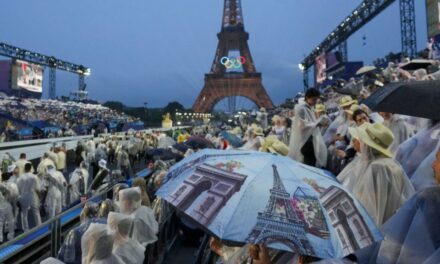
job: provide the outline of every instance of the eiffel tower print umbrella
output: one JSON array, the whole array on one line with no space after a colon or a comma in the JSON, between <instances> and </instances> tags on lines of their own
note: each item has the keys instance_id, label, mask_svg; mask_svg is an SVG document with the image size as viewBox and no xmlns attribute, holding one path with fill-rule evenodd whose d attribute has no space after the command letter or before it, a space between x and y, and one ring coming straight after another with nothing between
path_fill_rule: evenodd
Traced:
<instances>
[{"instance_id":1,"label":"eiffel tower print umbrella","mask_svg":"<svg viewBox=\"0 0 440 264\"><path fill-rule=\"evenodd\" d=\"M383 238L366 211L355 198L342 187L332 175L325 171L297 163L289 158L268 153L207 149L194 154L171 167L162 186L155 194L170 203L191 220L210 234L221 240L227 245L264 244L271 248L321 258L340 258Z\"/></svg>"}]
</instances>

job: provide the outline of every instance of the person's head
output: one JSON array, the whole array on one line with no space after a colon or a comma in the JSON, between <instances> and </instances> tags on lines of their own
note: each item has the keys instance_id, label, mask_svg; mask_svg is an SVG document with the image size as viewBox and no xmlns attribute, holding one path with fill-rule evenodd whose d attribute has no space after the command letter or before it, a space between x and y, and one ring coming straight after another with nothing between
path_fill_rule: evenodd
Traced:
<instances>
[{"instance_id":1,"label":"person's head","mask_svg":"<svg viewBox=\"0 0 440 264\"><path fill-rule=\"evenodd\" d=\"M19 157L21 159L26 159L26 154L25 153L21 153Z\"/></svg>"},{"instance_id":2,"label":"person's head","mask_svg":"<svg viewBox=\"0 0 440 264\"><path fill-rule=\"evenodd\" d=\"M434 172L434 178L439 186L440 184L440 148L439 148L436 153L436 157L432 164L432 168Z\"/></svg>"},{"instance_id":3,"label":"person's head","mask_svg":"<svg viewBox=\"0 0 440 264\"><path fill-rule=\"evenodd\" d=\"M27 173L31 172L32 168L32 164L30 163L26 163L24 167L24 172Z\"/></svg>"},{"instance_id":4,"label":"person's head","mask_svg":"<svg viewBox=\"0 0 440 264\"><path fill-rule=\"evenodd\" d=\"M140 207L141 205L141 191L139 187L134 187L132 188L124 189L119 192L119 200L120 212L126 214L130 214Z\"/></svg>"},{"instance_id":5,"label":"person's head","mask_svg":"<svg viewBox=\"0 0 440 264\"><path fill-rule=\"evenodd\" d=\"M315 106L317 103L319 99L321 94L320 93L317 89L313 88L311 88L307 90L305 94L305 102L310 106Z\"/></svg>"},{"instance_id":6,"label":"person's head","mask_svg":"<svg viewBox=\"0 0 440 264\"><path fill-rule=\"evenodd\" d=\"M102 202L99 208L98 215L99 218L103 218L106 219L110 212L114 211L113 204L112 200L108 199L107 199Z\"/></svg>"},{"instance_id":7,"label":"person's head","mask_svg":"<svg viewBox=\"0 0 440 264\"><path fill-rule=\"evenodd\" d=\"M84 234L82 239L85 243L83 244L87 245L87 254L85 259L85 263L93 263L96 261L103 260L109 258L112 254L112 250L114 242L114 234L110 232L105 224L92 223Z\"/></svg>"},{"instance_id":8,"label":"person's head","mask_svg":"<svg viewBox=\"0 0 440 264\"><path fill-rule=\"evenodd\" d=\"M367 113L362 109L357 109L357 110L353 112L353 116L352 117L353 121L355 121L356 125L359 126L364 125L362 124L369 123L370 121L370 119Z\"/></svg>"},{"instance_id":9,"label":"person's head","mask_svg":"<svg viewBox=\"0 0 440 264\"><path fill-rule=\"evenodd\" d=\"M134 219L129 216L119 213L114 212L110 212L108 215L108 224L110 229L116 233L121 237L125 238L129 236L130 229L133 221L133 220Z\"/></svg>"},{"instance_id":10,"label":"person's head","mask_svg":"<svg viewBox=\"0 0 440 264\"><path fill-rule=\"evenodd\" d=\"M44 160L45 159L49 158L49 155L46 151L43 155Z\"/></svg>"},{"instance_id":11,"label":"person's head","mask_svg":"<svg viewBox=\"0 0 440 264\"><path fill-rule=\"evenodd\" d=\"M390 130L385 126L379 123L373 124L365 124L359 127L355 128L349 128L349 132L353 138L357 138L362 144L366 146L365 151L370 148L375 157L382 156L391 158L394 156L389 149L394 140L394 136L391 130ZM364 152L364 150L361 151Z\"/></svg>"},{"instance_id":12,"label":"person's head","mask_svg":"<svg viewBox=\"0 0 440 264\"><path fill-rule=\"evenodd\" d=\"M95 203L91 202L87 202L84 206L80 214L80 222L83 223L87 220L89 219L96 218L98 214L98 205Z\"/></svg>"},{"instance_id":13,"label":"person's head","mask_svg":"<svg viewBox=\"0 0 440 264\"><path fill-rule=\"evenodd\" d=\"M385 121L387 121L391 119L393 115L392 113L384 112L379 112L379 113Z\"/></svg>"}]
</instances>

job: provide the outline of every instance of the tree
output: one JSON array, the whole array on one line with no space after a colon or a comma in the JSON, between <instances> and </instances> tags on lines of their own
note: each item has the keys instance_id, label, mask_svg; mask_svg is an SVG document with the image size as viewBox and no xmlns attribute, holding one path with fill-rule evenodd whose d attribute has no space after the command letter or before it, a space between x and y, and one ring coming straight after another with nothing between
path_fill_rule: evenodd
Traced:
<instances>
[{"instance_id":1,"label":"tree","mask_svg":"<svg viewBox=\"0 0 440 264\"><path fill-rule=\"evenodd\" d=\"M176 111L176 110L181 111L185 110L185 107L184 109L183 105L176 101L175 101L168 103L168 105L164 107L163 111L165 112L163 113L169 113L173 115L173 117Z\"/></svg>"},{"instance_id":2,"label":"tree","mask_svg":"<svg viewBox=\"0 0 440 264\"><path fill-rule=\"evenodd\" d=\"M104 106L114 110L116 110L120 112L123 112L125 108L125 105L123 103L116 101L110 101L106 102L102 105Z\"/></svg>"}]
</instances>

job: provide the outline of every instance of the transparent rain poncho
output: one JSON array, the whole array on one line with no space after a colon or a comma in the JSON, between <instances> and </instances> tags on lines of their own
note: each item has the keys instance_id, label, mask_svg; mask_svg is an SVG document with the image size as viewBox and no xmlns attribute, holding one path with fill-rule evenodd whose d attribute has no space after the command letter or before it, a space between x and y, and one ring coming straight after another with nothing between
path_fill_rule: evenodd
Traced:
<instances>
[{"instance_id":1,"label":"transparent rain poncho","mask_svg":"<svg viewBox=\"0 0 440 264\"><path fill-rule=\"evenodd\" d=\"M305 104L300 104L295 107L295 116L292 125L292 129L289 147L289 152L288 156L295 160L299 162L303 162L304 158L303 154L301 153L301 149L308 140L310 136L313 136L313 140L314 152L316 160L316 167L325 167L327 163L327 148L324 142L324 140L319 127L318 126L322 121L322 119L316 119L315 114L309 106Z\"/></svg>"},{"instance_id":2,"label":"transparent rain poncho","mask_svg":"<svg viewBox=\"0 0 440 264\"><path fill-rule=\"evenodd\" d=\"M62 206L63 196L65 193L64 191L66 183L65 179L62 173L54 170L49 172L45 176L45 180L48 186L48 190L45 201L45 206L50 218L61 212Z\"/></svg>"},{"instance_id":3,"label":"transparent rain poncho","mask_svg":"<svg viewBox=\"0 0 440 264\"><path fill-rule=\"evenodd\" d=\"M158 224L154 216L153 210L148 207L141 205L141 190L137 187L126 189L119 191L119 208L120 212L127 215L130 215L134 218L132 228L129 237L139 242L144 247L151 243L155 242L157 239L156 233L157 234L159 229Z\"/></svg>"},{"instance_id":4,"label":"transparent rain poncho","mask_svg":"<svg viewBox=\"0 0 440 264\"><path fill-rule=\"evenodd\" d=\"M419 132L414 136L401 144L397 151L396 155L396 159L402 166L409 178L412 178L413 174L422 161L433 151L437 144L439 140L438 138L432 138L431 135L436 130L440 129L440 122L439 122L433 126L424 129Z\"/></svg>"},{"instance_id":5,"label":"transparent rain poncho","mask_svg":"<svg viewBox=\"0 0 440 264\"><path fill-rule=\"evenodd\" d=\"M113 253L117 256L121 258L125 263L143 263L145 255L145 248L138 242L130 238L129 237L131 228L134 220L132 216L125 215L120 213L110 212L108 216L108 225L111 230L115 233L115 239L113 249Z\"/></svg>"},{"instance_id":6,"label":"transparent rain poncho","mask_svg":"<svg viewBox=\"0 0 440 264\"><path fill-rule=\"evenodd\" d=\"M440 263L440 206L440 187L430 187L416 194L401 207L398 212L383 225L381 229L384 236L384 240L360 255L359 263L401 264L412 263L435 264Z\"/></svg>"},{"instance_id":7,"label":"transparent rain poncho","mask_svg":"<svg viewBox=\"0 0 440 264\"><path fill-rule=\"evenodd\" d=\"M113 245L115 237L113 233L109 230L105 224L100 224L92 223L82 237L81 241L82 255L82 264L120 264L124 263L121 259L114 254L112 252Z\"/></svg>"},{"instance_id":8,"label":"transparent rain poncho","mask_svg":"<svg viewBox=\"0 0 440 264\"><path fill-rule=\"evenodd\" d=\"M331 142L336 134L337 129L343 124L347 122L348 122L348 117L346 113L341 108L339 111L339 114L333 121L327 129L323 136L325 143L327 146L330 145Z\"/></svg>"},{"instance_id":9,"label":"transparent rain poncho","mask_svg":"<svg viewBox=\"0 0 440 264\"><path fill-rule=\"evenodd\" d=\"M0 193L0 242L1 244L4 240L3 236L4 232L4 229L7 225L9 230L8 231L8 240L11 240L14 236L15 223L15 219L11 205L3 195L1 191Z\"/></svg>"},{"instance_id":10,"label":"transparent rain poncho","mask_svg":"<svg viewBox=\"0 0 440 264\"><path fill-rule=\"evenodd\" d=\"M405 120L401 118L397 115L393 115L390 120L386 120L382 123L392 131L394 136L394 140L391 146L390 145L390 149L392 153L396 153L396 152L400 145L412 136L412 132Z\"/></svg>"},{"instance_id":11,"label":"transparent rain poncho","mask_svg":"<svg viewBox=\"0 0 440 264\"><path fill-rule=\"evenodd\" d=\"M360 155L356 154L355 158L336 176L339 181L348 191L353 192L353 190L358 181L358 177L362 177L362 174L358 172L361 168L361 160Z\"/></svg>"},{"instance_id":12,"label":"transparent rain poncho","mask_svg":"<svg viewBox=\"0 0 440 264\"><path fill-rule=\"evenodd\" d=\"M434 178L434 172L432 168L433 163L436 158L436 154L438 150L440 147L440 141L439 141L436 148L423 160L413 174L411 181L416 191L419 191L429 187L437 186L437 184Z\"/></svg>"},{"instance_id":13,"label":"transparent rain poncho","mask_svg":"<svg viewBox=\"0 0 440 264\"><path fill-rule=\"evenodd\" d=\"M379 227L394 214L415 192L412 185L401 166L393 159L383 156L381 153L361 142L361 150L360 159L356 164L353 170L357 178L357 182L352 191L354 196L361 202L376 224Z\"/></svg>"}]
</instances>

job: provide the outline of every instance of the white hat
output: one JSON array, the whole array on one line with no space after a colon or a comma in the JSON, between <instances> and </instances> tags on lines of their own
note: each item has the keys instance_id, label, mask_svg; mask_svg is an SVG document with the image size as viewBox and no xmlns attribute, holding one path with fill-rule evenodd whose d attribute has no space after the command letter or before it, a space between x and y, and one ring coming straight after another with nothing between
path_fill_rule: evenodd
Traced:
<instances>
[{"instance_id":1,"label":"white hat","mask_svg":"<svg viewBox=\"0 0 440 264\"><path fill-rule=\"evenodd\" d=\"M8 173L12 173L14 171L17 166L15 164L11 164L13 165L8 166Z\"/></svg>"},{"instance_id":2,"label":"white hat","mask_svg":"<svg viewBox=\"0 0 440 264\"><path fill-rule=\"evenodd\" d=\"M107 161L106 161L103 159L101 159L98 163L99 167L106 169Z\"/></svg>"}]
</instances>

